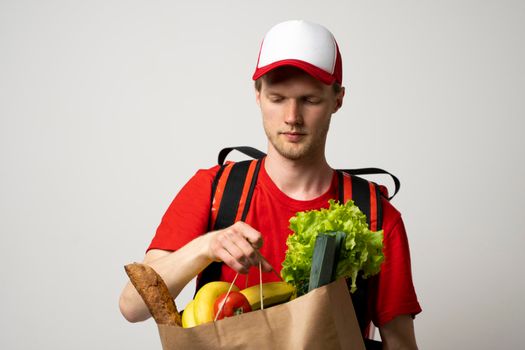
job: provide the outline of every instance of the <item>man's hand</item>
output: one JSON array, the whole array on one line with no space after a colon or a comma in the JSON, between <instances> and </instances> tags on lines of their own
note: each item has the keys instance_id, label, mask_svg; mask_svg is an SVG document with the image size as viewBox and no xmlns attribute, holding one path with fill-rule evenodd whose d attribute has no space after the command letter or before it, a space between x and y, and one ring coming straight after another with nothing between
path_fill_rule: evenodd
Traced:
<instances>
[{"instance_id":1,"label":"man's hand","mask_svg":"<svg viewBox=\"0 0 525 350\"><path fill-rule=\"evenodd\" d=\"M412 317L409 315L400 315L379 328L380 333L383 344L383 349L388 350L402 349L413 350L413 349L417 350L413 321Z\"/></svg>"},{"instance_id":2,"label":"man's hand","mask_svg":"<svg viewBox=\"0 0 525 350\"><path fill-rule=\"evenodd\" d=\"M258 249L262 246L263 242L261 234L249 225L240 221L227 228L210 233L209 255L212 260L223 262L237 272L246 274L251 266L258 266L260 261L263 271L268 272L272 269L271 265L259 254Z\"/></svg>"}]
</instances>

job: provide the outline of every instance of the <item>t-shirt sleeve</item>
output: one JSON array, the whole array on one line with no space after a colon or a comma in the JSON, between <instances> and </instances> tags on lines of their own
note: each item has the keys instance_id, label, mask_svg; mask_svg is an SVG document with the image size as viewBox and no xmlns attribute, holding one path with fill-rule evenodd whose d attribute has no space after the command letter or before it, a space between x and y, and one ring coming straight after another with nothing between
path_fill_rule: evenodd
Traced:
<instances>
[{"instance_id":1,"label":"t-shirt sleeve","mask_svg":"<svg viewBox=\"0 0 525 350\"><path fill-rule=\"evenodd\" d=\"M382 326L397 316L406 314L414 316L422 311L415 292L412 278L409 246L404 224L400 213L387 201L383 199L384 231L384 242L383 251L385 256L385 260L381 267L381 270L375 282L377 284L373 322L378 326Z\"/></svg>"},{"instance_id":2,"label":"t-shirt sleeve","mask_svg":"<svg viewBox=\"0 0 525 350\"><path fill-rule=\"evenodd\" d=\"M174 251L180 248L195 238L207 232L211 197L211 190L213 179L219 168L217 165L216 167L206 170L199 170L184 186L175 197L165 213L147 250L154 249L158 249Z\"/></svg>"}]
</instances>

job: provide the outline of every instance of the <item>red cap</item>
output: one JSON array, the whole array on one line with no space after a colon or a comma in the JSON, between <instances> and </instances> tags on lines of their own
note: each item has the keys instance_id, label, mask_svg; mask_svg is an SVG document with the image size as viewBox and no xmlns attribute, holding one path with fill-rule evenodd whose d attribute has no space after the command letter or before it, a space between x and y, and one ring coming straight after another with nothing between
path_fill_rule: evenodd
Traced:
<instances>
[{"instance_id":1,"label":"red cap","mask_svg":"<svg viewBox=\"0 0 525 350\"><path fill-rule=\"evenodd\" d=\"M283 66L293 66L299 68L325 84L330 85L336 82L342 85L342 64L339 49L334 37L330 31L321 25L306 21L298 20L292 20L277 24L268 31L261 45L257 65L253 77L254 81L275 68Z\"/></svg>"}]
</instances>

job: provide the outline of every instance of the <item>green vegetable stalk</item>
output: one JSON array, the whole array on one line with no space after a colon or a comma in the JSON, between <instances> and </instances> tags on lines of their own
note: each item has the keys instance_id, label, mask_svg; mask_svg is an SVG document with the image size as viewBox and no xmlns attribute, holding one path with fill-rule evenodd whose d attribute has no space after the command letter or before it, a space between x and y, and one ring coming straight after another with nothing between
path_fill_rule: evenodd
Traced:
<instances>
[{"instance_id":1,"label":"green vegetable stalk","mask_svg":"<svg viewBox=\"0 0 525 350\"><path fill-rule=\"evenodd\" d=\"M281 273L283 279L296 287L299 295L307 293L316 238L319 233L327 233L341 231L346 233L346 239L341 250L336 271L336 279L341 277L350 278L352 282L351 293L356 290L356 278L361 270L364 278L377 274L380 270L380 266L384 259L382 250L383 244L383 230L375 232L369 230L365 215L360 210L351 200L344 205L330 199L328 209L324 209L300 212L290 219L290 228L294 233L287 238L287 250Z\"/></svg>"}]
</instances>

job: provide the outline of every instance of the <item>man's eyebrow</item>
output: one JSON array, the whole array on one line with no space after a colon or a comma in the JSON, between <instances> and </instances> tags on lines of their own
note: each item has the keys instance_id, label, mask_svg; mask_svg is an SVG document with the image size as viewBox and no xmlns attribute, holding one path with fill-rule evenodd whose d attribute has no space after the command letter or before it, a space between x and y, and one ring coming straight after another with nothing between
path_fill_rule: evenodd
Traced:
<instances>
[{"instance_id":1,"label":"man's eyebrow","mask_svg":"<svg viewBox=\"0 0 525 350\"><path fill-rule=\"evenodd\" d=\"M274 90L268 89L265 92L266 96L284 96L284 94L280 92Z\"/></svg>"}]
</instances>

